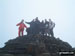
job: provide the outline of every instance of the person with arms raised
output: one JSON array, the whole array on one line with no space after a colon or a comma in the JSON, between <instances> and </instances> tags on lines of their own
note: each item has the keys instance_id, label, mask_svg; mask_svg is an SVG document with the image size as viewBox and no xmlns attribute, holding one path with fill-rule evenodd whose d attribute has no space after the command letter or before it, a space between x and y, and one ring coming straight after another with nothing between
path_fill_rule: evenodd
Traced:
<instances>
[{"instance_id":1,"label":"person with arms raised","mask_svg":"<svg viewBox=\"0 0 75 56\"><path fill-rule=\"evenodd\" d=\"M19 29L18 34L20 38L21 34L21 32L23 37L24 28L28 28L27 27L23 22L24 22L23 18L22 21L15 26L19 26Z\"/></svg>"}]
</instances>

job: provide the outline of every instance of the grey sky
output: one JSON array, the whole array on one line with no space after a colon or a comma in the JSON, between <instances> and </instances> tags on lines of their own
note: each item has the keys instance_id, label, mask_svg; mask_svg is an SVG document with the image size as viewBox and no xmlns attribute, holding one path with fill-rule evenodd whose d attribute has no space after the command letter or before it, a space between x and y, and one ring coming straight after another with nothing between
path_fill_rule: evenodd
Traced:
<instances>
[{"instance_id":1,"label":"grey sky","mask_svg":"<svg viewBox=\"0 0 75 56\"><path fill-rule=\"evenodd\" d=\"M75 24L74 26L75 22L75 15L74 17L75 13L75 0L0 0L0 47L3 47L5 42L9 40L10 39L16 38L18 35L18 27L15 25L21 21L21 19L24 19L26 21L30 21L36 17L40 18L38 19L41 20L47 19L47 21L50 17L56 24L56 27L54 29L55 36L58 37L64 41L65 41L69 43L74 47L75 47L74 41L75 43ZM25 34L27 33L25 32L24 32Z\"/></svg>"}]
</instances>

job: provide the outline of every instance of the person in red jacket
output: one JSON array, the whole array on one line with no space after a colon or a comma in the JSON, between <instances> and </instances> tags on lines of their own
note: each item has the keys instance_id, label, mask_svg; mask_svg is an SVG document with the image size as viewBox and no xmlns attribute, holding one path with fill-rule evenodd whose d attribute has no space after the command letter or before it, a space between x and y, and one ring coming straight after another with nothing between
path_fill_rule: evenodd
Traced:
<instances>
[{"instance_id":1,"label":"person in red jacket","mask_svg":"<svg viewBox=\"0 0 75 56\"><path fill-rule=\"evenodd\" d=\"M21 22L16 25L16 26L20 26L19 27L18 35L21 36L21 33L23 37L24 28L28 28L27 27L23 22L25 21L23 19Z\"/></svg>"}]
</instances>

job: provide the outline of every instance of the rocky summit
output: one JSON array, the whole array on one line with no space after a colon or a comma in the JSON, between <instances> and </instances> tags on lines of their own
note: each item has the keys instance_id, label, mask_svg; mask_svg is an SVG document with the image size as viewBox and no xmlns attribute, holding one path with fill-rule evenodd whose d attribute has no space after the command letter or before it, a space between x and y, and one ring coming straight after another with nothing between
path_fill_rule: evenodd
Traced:
<instances>
[{"instance_id":1,"label":"rocky summit","mask_svg":"<svg viewBox=\"0 0 75 56\"><path fill-rule=\"evenodd\" d=\"M68 43L61 40L59 38L47 36L41 35L23 35L25 36L14 38L16 39L12 39L6 42L4 47L0 49L0 55L3 56L1 55L8 56L58 56L58 53L61 51L72 51L73 50L72 46Z\"/></svg>"}]
</instances>

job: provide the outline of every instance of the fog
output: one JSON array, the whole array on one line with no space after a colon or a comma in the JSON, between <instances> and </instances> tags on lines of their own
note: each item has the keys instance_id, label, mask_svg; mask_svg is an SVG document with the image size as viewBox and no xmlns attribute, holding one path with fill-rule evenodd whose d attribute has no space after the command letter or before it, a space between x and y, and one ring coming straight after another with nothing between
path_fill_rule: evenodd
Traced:
<instances>
[{"instance_id":1,"label":"fog","mask_svg":"<svg viewBox=\"0 0 75 56\"><path fill-rule=\"evenodd\" d=\"M74 45L75 39L75 33L74 35L75 31L75 24L74 26L75 22L75 15L74 17L75 13L75 6L74 8L75 4L75 0L0 0L0 47L3 47L5 42L6 42L10 39L13 39L17 37L18 35L18 27L15 25L18 23L23 19L24 19L24 21L30 22L31 20L36 18L37 17L38 17L40 21L46 19L48 20L50 17L52 21L55 22L56 25L54 29L54 34L57 39L58 37L64 41L69 42L67 43L71 44L72 47L75 47L75 43ZM24 34L26 34L26 31L24 31ZM28 27L30 26L25 23Z\"/></svg>"}]
</instances>

